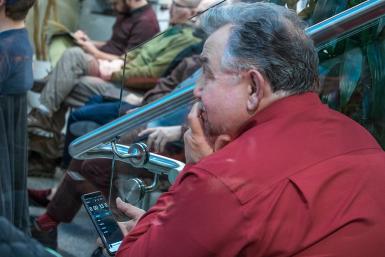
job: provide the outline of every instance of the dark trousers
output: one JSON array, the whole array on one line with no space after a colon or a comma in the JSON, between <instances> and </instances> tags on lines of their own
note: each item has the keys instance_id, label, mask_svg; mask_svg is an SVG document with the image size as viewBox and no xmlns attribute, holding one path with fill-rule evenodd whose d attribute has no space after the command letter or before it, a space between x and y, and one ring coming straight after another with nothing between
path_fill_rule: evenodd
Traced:
<instances>
[{"instance_id":1,"label":"dark trousers","mask_svg":"<svg viewBox=\"0 0 385 257\"><path fill-rule=\"evenodd\" d=\"M55 195L47 207L47 214L58 222L71 222L82 205L80 197L84 194L100 190L106 197L108 194L109 183L111 171L111 160L105 159L95 159L86 161L72 160L69 169L71 171L78 171L86 180L75 180L67 172L60 184Z\"/></svg>"}]
</instances>

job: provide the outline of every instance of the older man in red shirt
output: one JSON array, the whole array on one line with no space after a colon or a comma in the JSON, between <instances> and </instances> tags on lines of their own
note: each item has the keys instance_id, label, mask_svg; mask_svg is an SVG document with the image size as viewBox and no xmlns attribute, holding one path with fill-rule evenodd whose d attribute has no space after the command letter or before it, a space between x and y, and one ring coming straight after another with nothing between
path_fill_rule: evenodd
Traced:
<instances>
[{"instance_id":1,"label":"older man in red shirt","mask_svg":"<svg viewBox=\"0 0 385 257\"><path fill-rule=\"evenodd\" d=\"M317 71L318 59L312 41L304 34L303 25L296 15L287 9L270 4L258 3L254 4L238 4L216 8L208 12L202 19L202 26L212 33L206 42L202 53L203 75L194 93L199 101L193 108L189 116L190 129L185 134L186 156L188 164L169 191L160 197L156 205L143 215L142 211L122 202L119 198L116 203L133 220L125 224L125 238L117 254L118 257L163 256L172 257L229 256L300 256L385 257L384 233L385 229L385 153L368 132L352 120L322 104L316 93L319 88Z\"/></svg>"}]
</instances>

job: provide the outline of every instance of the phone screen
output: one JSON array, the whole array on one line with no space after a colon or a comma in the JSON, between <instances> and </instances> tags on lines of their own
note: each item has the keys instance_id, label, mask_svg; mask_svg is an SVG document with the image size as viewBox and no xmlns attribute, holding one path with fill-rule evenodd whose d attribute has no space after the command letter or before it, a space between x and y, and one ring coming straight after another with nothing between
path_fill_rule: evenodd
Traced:
<instances>
[{"instance_id":1,"label":"phone screen","mask_svg":"<svg viewBox=\"0 0 385 257\"><path fill-rule=\"evenodd\" d=\"M82 198L88 212L97 228L99 234L107 249L111 253L115 253L118 249L123 239L123 235L108 206L101 193L98 192L85 195Z\"/></svg>"}]
</instances>

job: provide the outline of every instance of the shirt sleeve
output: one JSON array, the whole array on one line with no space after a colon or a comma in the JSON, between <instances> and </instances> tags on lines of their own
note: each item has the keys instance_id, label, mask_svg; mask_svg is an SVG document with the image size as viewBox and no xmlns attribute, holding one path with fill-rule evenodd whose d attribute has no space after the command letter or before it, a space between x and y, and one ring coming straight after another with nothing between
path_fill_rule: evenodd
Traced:
<instances>
[{"instance_id":1,"label":"shirt sleeve","mask_svg":"<svg viewBox=\"0 0 385 257\"><path fill-rule=\"evenodd\" d=\"M142 58L138 56L130 62L127 66L125 70L126 86L130 88L135 88L142 89L140 82L137 87L135 84L127 83L130 79L137 78L159 78L159 77L167 67L172 59L175 57L176 53L173 51L165 51L159 54L155 60L150 63L146 65L138 65L136 58ZM120 71L113 74L112 80L116 81L120 81L123 76L123 71Z\"/></svg>"},{"instance_id":2,"label":"shirt sleeve","mask_svg":"<svg viewBox=\"0 0 385 257\"><path fill-rule=\"evenodd\" d=\"M156 205L147 212L142 218L132 232L126 236L117 253L117 257L152 257L164 256L171 257L222 256L236 256L238 251L245 242L246 233L239 225L245 218L242 212L242 208L238 200L221 181L205 171L186 174L168 192L161 196Z\"/></svg>"}]
</instances>

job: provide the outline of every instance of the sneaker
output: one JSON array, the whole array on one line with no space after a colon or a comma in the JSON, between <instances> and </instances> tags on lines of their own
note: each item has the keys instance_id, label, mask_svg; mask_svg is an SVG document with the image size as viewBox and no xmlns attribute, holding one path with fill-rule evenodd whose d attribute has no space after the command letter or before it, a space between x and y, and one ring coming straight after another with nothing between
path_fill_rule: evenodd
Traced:
<instances>
[{"instance_id":1,"label":"sneaker","mask_svg":"<svg viewBox=\"0 0 385 257\"><path fill-rule=\"evenodd\" d=\"M31 232L31 236L45 246L54 250L57 250L58 246L58 232L57 227L54 228L48 231L45 231L41 230L36 222L35 217L30 216Z\"/></svg>"}]
</instances>

